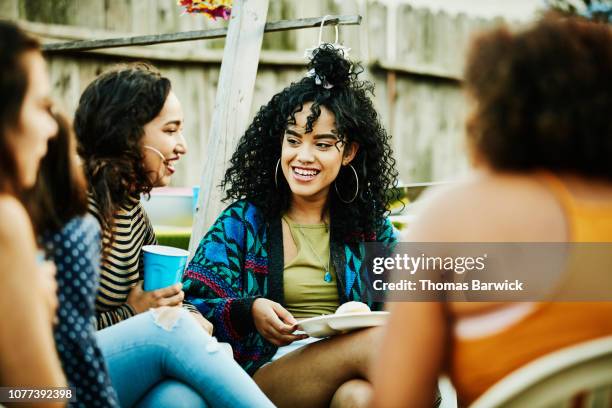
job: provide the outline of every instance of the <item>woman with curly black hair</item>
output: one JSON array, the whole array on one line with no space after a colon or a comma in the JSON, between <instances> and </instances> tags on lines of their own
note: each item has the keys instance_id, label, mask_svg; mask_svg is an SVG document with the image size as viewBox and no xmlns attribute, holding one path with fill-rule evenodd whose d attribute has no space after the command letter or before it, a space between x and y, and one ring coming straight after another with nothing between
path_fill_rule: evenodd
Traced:
<instances>
[{"instance_id":1,"label":"woman with curly black hair","mask_svg":"<svg viewBox=\"0 0 612 408\"><path fill-rule=\"evenodd\" d=\"M187 269L184 279L186 298L214 324L219 338L232 344L237 361L246 369L275 404L313 407L346 402L347 395L365 403L369 391L368 368L378 331L370 329L317 341L302 334L294 334L298 319L334 313L341 303L360 300L375 309L381 307L368 295L363 242L394 242L393 229L386 216L392 198L388 193L397 176L388 137L369 96L373 85L357 78L362 69L345 58L341 50L327 43L314 50L308 75L272 97L259 111L241 139L222 183L226 190L226 200L235 200L219 217L202 241Z\"/></svg>"}]
</instances>

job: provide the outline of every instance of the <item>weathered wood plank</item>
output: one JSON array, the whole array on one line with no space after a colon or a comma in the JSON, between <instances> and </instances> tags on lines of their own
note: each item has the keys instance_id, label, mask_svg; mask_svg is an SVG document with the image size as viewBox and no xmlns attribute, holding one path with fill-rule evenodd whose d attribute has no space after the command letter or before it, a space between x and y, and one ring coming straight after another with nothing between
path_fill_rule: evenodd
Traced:
<instances>
[{"instance_id":1,"label":"weathered wood plank","mask_svg":"<svg viewBox=\"0 0 612 408\"><path fill-rule=\"evenodd\" d=\"M395 122L391 127L396 130L393 136L393 147L402 183L438 181L456 176L467 168L467 160L463 144L464 127L463 119L466 115L466 109L462 92L455 82L447 81L425 81L403 75L398 75L396 100L393 106L394 111L393 116Z\"/></svg>"},{"instance_id":2,"label":"weathered wood plank","mask_svg":"<svg viewBox=\"0 0 612 408\"><path fill-rule=\"evenodd\" d=\"M195 215L190 243L190 256L193 256L201 238L211 225L223 208L222 193L216 186L226 170L226 165L232 154L238 140L248 126L256 76L268 9L268 0L239 0L234 2L228 30L211 126L207 148L207 157L200 181L199 211Z\"/></svg>"},{"instance_id":3,"label":"weathered wood plank","mask_svg":"<svg viewBox=\"0 0 612 408\"><path fill-rule=\"evenodd\" d=\"M149 34L156 31L155 25L156 23L156 0L133 0L131 3L131 28L129 31L136 34Z\"/></svg>"},{"instance_id":4,"label":"weathered wood plank","mask_svg":"<svg viewBox=\"0 0 612 408\"><path fill-rule=\"evenodd\" d=\"M142 59L163 62L196 63L209 63L220 64L223 54L223 49L210 49L204 46L211 41L207 41L194 47L193 44L185 43L188 47L161 48L155 45L91 50L83 53L92 56L115 57L131 59ZM35 23L21 20L17 23L25 30L37 36L45 43L72 40L82 40L89 37L102 37L110 33L105 30L91 30L80 27L65 26L51 24ZM262 50L260 57L260 64L269 65L303 66L305 62L303 50L296 51L286 50ZM65 55L69 57L75 56L67 52L62 53L46 53L49 55ZM193 17L186 14L186 18Z\"/></svg>"},{"instance_id":5,"label":"weathered wood plank","mask_svg":"<svg viewBox=\"0 0 612 408\"><path fill-rule=\"evenodd\" d=\"M132 0L105 0L105 12L106 16L105 21L105 29L121 32L127 32L131 31L132 27L131 10L132 12Z\"/></svg>"},{"instance_id":6,"label":"weathered wood plank","mask_svg":"<svg viewBox=\"0 0 612 408\"><path fill-rule=\"evenodd\" d=\"M179 16L175 11L177 6L176 2L173 2L165 0L156 0L156 24L155 28L157 32L167 33L168 32L175 32L180 31L179 24Z\"/></svg>"},{"instance_id":7,"label":"weathered wood plank","mask_svg":"<svg viewBox=\"0 0 612 408\"><path fill-rule=\"evenodd\" d=\"M343 26L339 27L339 33L340 43L351 48L350 55L357 55L367 59L367 55L362 55L363 48L367 49L367 25L363 19L364 24L360 24L359 27L351 27ZM362 1L352 0L346 0L338 3L338 14L345 15L360 15L364 16L367 11L366 3Z\"/></svg>"},{"instance_id":8,"label":"weathered wood plank","mask_svg":"<svg viewBox=\"0 0 612 408\"><path fill-rule=\"evenodd\" d=\"M10 20L17 20L19 17L19 4L18 0L2 0L0 3L0 17Z\"/></svg>"},{"instance_id":9,"label":"weathered wood plank","mask_svg":"<svg viewBox=\"0 0 612 408\"><path fill-rule=\"evenodd\" d=\"M84 51L104 48L159 44L198 40L220 38L227 36L228 28L220 28L222 29L202 30L163 34L138 36L130 37L95 40L89 40L74 42L45 44L43 50L48 52L53 51ZM322 20L321 16L316 18L310 18L294 20L284 20L267 23L264 30L266 32L272 32L316 27L321 25ZM361 16L334 16L325 21L324 25L330 25L334 24L343 25L354 25L359 24L361 20Z\"/></svg>"},{"instance_id":10,"label":"weathered wood plank","mask_svg":"<svg viewBox=\"0 0 612 408\"><path fill-rule=\"evenodd\" d=\"M69 10L73 0L59 0L52 2L44 0L23 0L19 2L19 17L30 21L34 21L58 24L67 24L68 20Z\"/></svg>"},{"instance_id":11,"label":"weathered wood plank","mask_svg":"<svg viewBox=\"0 0 612 408\"><path fill-rule=\"evenodd\" d=\"M428 77L435 79L444 79L458 82L462 80L462 75L454 69L446 69L432 63L428 64L419 64L416 62L396 62L388 60L376 60L371 61L371 65L377 68L390 71L400 72L415 76Z\"/></svg>"},{"instance_id":12,"label":"weathered wood plank","mask_svg":"<svg viewBox=\"0 0 612 408\"><path fill-rule=\"evenodd\" d=\"M76 26L81 26L93 29L104 29L106 24L106 19L107 15L105 5L105 0L88 0L85 7L83 0L70 0L69 3L66 24ZM48 2L52 4L55 2Z\"/></svg>"}]
</instances>

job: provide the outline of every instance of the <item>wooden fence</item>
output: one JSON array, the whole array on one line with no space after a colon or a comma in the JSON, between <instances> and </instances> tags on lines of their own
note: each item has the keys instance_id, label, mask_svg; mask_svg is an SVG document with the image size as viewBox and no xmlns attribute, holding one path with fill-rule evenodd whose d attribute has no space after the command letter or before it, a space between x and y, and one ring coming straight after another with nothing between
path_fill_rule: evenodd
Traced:
<instances>
[{"instance_id":1,"label":"wooden fence","mask_svg":"<svg viewBox=\"0 0 612 408\"><path fill-rule=\"evenodd\" d=\"M375 104L386 127L393 136L393 146L402 183L446 180L466 170L467 164L463 146L463 120L466 108L460 85L465 50L473 33L500 22L413 8L408 3L390 6L371 0L324 0L318 1L278 0L270 2L268 21L319 16L329 14L359 14L363 16L362 26L340 27L340 40L352 48L351 57L362 61L366 69L365 76L376 84ZM214 103L224 40L209 40L184 43L102 50L80 53L50 54L48 58L55 96L69 115L74 112L81 92L94 77L108 67L121 62L143 60L153 63L172 81L174 90L185 107L185 133L190 153L181 161L173 185L188 186L198 183L205 159L209 128ZM214 22L201 15L183 15L173 0L3 0L0 4L0 17L19 21L26 29L47 41L102 38L192 30L226 26L225 22ZM304 49L316 45L318 29L265 34L252 109L252 114L275 93L305 74ZM333 29L327 27L324 39L333 40Z\"/></svg>"}]
</instances>

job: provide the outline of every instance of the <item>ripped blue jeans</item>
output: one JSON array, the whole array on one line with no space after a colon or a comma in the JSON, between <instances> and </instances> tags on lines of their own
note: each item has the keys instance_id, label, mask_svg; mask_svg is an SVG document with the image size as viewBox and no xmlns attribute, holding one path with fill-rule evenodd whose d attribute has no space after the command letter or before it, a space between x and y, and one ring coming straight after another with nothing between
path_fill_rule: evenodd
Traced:
<instances>
[{"instance_id":1,"label":"ripped blue jeans","mask_svg":"<svg viewBox=\"0 0 612 408\"><path fill-rule=\"evenodd\" d=\"M181 308L161 308L142 313L96 333L98 343L106 361L112 384L117 392L122 407L274 407L250 377L216 341L191 317L189 312Z\"/></svg>"}]
</instances>

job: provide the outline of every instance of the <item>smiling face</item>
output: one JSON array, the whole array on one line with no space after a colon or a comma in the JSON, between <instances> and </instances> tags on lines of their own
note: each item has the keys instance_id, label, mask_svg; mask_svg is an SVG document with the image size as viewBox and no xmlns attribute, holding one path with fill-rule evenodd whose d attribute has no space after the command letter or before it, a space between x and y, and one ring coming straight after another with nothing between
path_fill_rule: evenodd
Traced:
<instances>
[{"instance_id":1,"label":"smiling face","mask_svg":"<svg viewBox=\"0 0 612 408\"><path fill-rule=\"evenodd\" d=\"M281 153L281 163L282 171L289 185L294 199L298 197L310 200L317 199L326 199L331 185L338 175L342 165L347 165L354 157L357 151L357 145L353 143L347 144L340 142L339 136L335 122L335 115L325 107L321 106L321 114L313 125L312 132L306 133L306 125L312 103L305 103L301 112L295 113L295 124L289 124L283 137Z\"/></svg>"},{"instance_id":2,"label":"smiling face","mask_svg":"<svg viewBox=\"0 0 612 408\"><path fill-rule=\"evenodd\" d=\"M170 183L171 177L176 172L175 165L182 155L187 153L187 146L182 134L183 124L183 112L182 107L174 92L170 91L162 109L158 116L144 126L144 135L141 140L141 146L143 150L145 169L153 186L158 187L166 186Z\"/></svg>"},{"instance_id":3,"label":"smiling face","mask_svg":"<svg viewBox=\"0 0 612 408\"><path fill-rule=\"evenodd\" d=\"M35 50L23 54L22 63L27 71L28 82L17 124L7 130L8 139L14 153L20 184L26 188L32 187L36 180L40 162L47 150L47 141L57 133L58 125L51 113L51 101L49 95L51 88L46 68L46 64L41 54Z\"/></svg>"}]
</instances>

